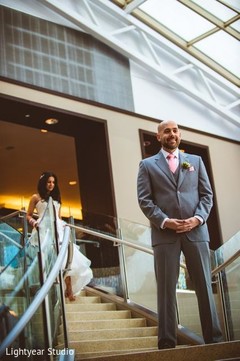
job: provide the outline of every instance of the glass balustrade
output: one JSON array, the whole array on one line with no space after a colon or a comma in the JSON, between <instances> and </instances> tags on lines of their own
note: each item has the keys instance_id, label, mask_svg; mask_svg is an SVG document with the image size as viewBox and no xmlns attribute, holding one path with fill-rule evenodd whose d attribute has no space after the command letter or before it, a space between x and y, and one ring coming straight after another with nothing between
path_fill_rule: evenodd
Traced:
<instances>
[{"instance_id":1,"label":"glass balustrade","mask_svg":"<svg viewBox=\"0 0 240 361\"><path fill-rule=\"evenodd\" d=\"M101 259L107 256L103 246L108 242L110 247L117 246L119 267L113 267L109 266L95 268L93 263L94 278L91 283L92 286L107 292L113 293L145 308L156 313L157 309L156 284L155 279L151 242L151 232L150 227L126 220L122 219L110 219L99 222L96 228L88 226L88 230L95 232L99 232L97 235L85 233L82 229L78 230L82 243L85 239L84 252L91 259ZM180 268L179 277L177 285L177 303L179 324L194 332L201 337L202 337L197 298L190 280L185 263L184 254L180 255ZM222 329L225 330L225 324L220 284L218 275L213 278L213 291ZM212 268L217 266L215 254L212 250L211 254L212 262ZM221 251L219 249L220 255L225 250L233 247L227 242ZM128 244L119 245L113 238L119 238ZM225 251L226 257L223 261L227 259L233 252ZM91 247L96 247L96 244L98 249L92 253L93 257L91 257ZM105 235L112 237L111 242L105 240ZM80 222L74 224L82 227L86 227ZM91 240L92 244L86 243ZM108 263L103 259L105 265ZM116 227L109 227L110 224Z\"/></svg>"},{"instance_id":2,"label":"glass balustrade","mask_svg":"<svg viewBox=\"0 0 240 361\"><path fill-rule=\"evenodd\" d=\"M90 285L105 292L116 295L141 306L157 314L157 306L156 287L151 240L150 227L125 220L99 215L85 215L85 220L72 222L71 242L77 243L82 253L86 255L92 262L93 278ZM56 262L58 251L55 239L55 229L52 203L47 209L43 220L45 233L38 232L39 238L32 234L29 238L25 247L21 248L22 241L21 234L11 226L3 222L0 226L0 246L5 251L0 253L0 265L1 269L0 278L0 294L2 305L9 307L13 314L12 324L18 320L28 307L48 277ZM48 345L53 348L64 349L66 342L66 331L63 327L64 310L62 290L60 284L61 279L56 279L51 288L45 300L16 342L29 348L43 349ZM239 257L222 270L220 276L213 277L213 289L222 327L227 329L231 340L239 339L240 335L238 310L239 310L240 289L239 274L240 263ZM190 281L186 267L183 254L181 254L181 265L177 288L177 301L179 324L201 336L201 330L196 296ZM239 249L240 232L212 254L213 268L220 265L228 259ZM223 299L220 293L223 286ZM225 306L226 312L222 312Z\"/></svg>"},{"instance_id":3,"label":"glass balustrade","mask_svg":"<svg viewBox=\"0 0 240 361\"><path fill-rule=\"evenodd\" d=\"M239 313L240 305L240 253L237 258L232 260L230 264L220 272L220 278L222 285L223 301L225 308L226 325L230 340L240 340L240 317ZM229 240L229 241L224 244L217 250L215 252L216 265L221 266L225 262L234 256L240 249L240 231Z\"/></svg>"},{"instance_id":4,"label":"glass balustrade","mask_svg":"<svg viewBox=\"0 0 240 361\"><path fill-rule=\"evenodd\" d=\"M21 233L8 224L3 222L0 222L0 271L10 263L10 262L16 255L22 247L21 245L22 235Z\"/></svg>"},{"instance_id":5,"label":"glass balustrade","mask_svg":"<svg viewBox=\"0 0 240 361\"><path fill-rule=\"evenodd\" d=\"M25 247L19 246L21 236L7 224L0 224L0 244L5 252L0 259L1 263L0 282L0 318L1 324L0 339L1 343L7 335L22 316L37 296L53 268L57 259L58 252L55 235L55 225L53 207L50 200L42 220L44 232L40 231L41 223L38 230L34 230L27 241ZM61 273L56 279L42 304L38 308L33 317L23 330L20 335L6 352L11 353L14 349L19 348L23 352L29 350L35 350L38 354L38 360L46 360L50 358L46 354L48 348L55 354L60 349L65 348L66 332L63 326L63 301L61 285ZM15 247L13 252L11 247Z\"/></svg>"}]
</instances>

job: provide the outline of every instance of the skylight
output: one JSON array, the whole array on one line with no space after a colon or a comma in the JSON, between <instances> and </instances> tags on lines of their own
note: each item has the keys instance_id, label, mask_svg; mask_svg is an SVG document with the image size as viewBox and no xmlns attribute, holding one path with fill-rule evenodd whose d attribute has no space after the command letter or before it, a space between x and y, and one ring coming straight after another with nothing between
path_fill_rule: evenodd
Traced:
<instances>
[{"instance_id":1,"label":"skylight","mask_svg":"<svg viewBox=\"0 0 240 361\"><path fill-rule=\"evenodd\" d=\"M174 43L239 86L240 74L240 68L239 64L240 54L240 0L141 0L131 0L126 2L125 8L131 9L130 13L154 29Z\"/></svg>"}]
</instances>

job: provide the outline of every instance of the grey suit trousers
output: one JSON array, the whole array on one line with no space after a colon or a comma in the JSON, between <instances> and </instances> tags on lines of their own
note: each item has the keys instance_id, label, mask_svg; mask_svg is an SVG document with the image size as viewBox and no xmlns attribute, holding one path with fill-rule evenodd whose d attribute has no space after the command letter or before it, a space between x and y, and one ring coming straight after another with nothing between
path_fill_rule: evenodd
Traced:
<instances>
[{"instance_id":1,"label":"grey suit trousers","mask_svg":"<svg viewBox=\"0 0 240 361\"><path fill-rule=\"evenodd\" d=\"M176 332L177 328L176 305L173 301L176 296L176 284L178 280L180 261L180 254L182 249L185 256L188 272L193 285L196 292L203 335L205 343L211 343L220 341L222 336L215 305L214 297L212 291L209 246L208 242L191 242L184 234L180 239L173 243L169 244L161 244L153 247L154 255L154 263L157 282L158 298L158 333L159 343L163 340L169 340L175 346L177 342L177 337ZM181 323L181 313L179 322Z\"/></svg>"}]
</instances>

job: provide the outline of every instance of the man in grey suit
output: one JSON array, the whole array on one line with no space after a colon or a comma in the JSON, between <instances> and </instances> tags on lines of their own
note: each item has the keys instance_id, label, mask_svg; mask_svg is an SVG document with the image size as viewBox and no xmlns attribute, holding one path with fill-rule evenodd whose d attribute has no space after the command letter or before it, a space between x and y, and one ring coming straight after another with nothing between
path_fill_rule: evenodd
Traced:
<instances>
[{"instance_id":1,"label":"man in grey suit","mask_svg":"<svg viewBox=\"0 0 240 361\"><path fill-rule=\"evenodd\" d=\"M213 194L206 170L201 157L180 152L178 148L181 138L181 134L177 124L173 121L164 121L158 125L157 138L162 147L159 153L140 162L137 187L139 205L145 215L149 220L151 225L152 243L154 254L154 262L157 285L158 311L158 349L175 347L177 342L176 305L176 285L178 280L180 263L180 254L183 250L189 275L196 292L198 303L203 336L205 343L214 343L223 340L212 291L209 245L209 235L206 222L212 207ZM170 170L173 162L174 169ZM169 153L172 159L168 160Z\"/></svg>"}]
</instances>

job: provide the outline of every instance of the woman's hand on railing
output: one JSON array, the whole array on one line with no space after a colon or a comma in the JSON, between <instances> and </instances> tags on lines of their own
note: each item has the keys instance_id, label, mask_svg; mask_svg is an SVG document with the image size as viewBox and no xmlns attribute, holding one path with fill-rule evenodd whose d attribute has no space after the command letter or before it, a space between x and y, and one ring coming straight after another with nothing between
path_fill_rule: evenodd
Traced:
<instances>
[{"instance_id":1,"label":"woman's hand on railing","mask_svg":"<svg viewBox=\"0 0 240 361\"><path fill-rule=\"evenodd\" d=\"M28 220L30 225L34 228L37 228L38 224L37 220L33 219L35 218L31 218Z\"/></svg>"}]
</instances>

